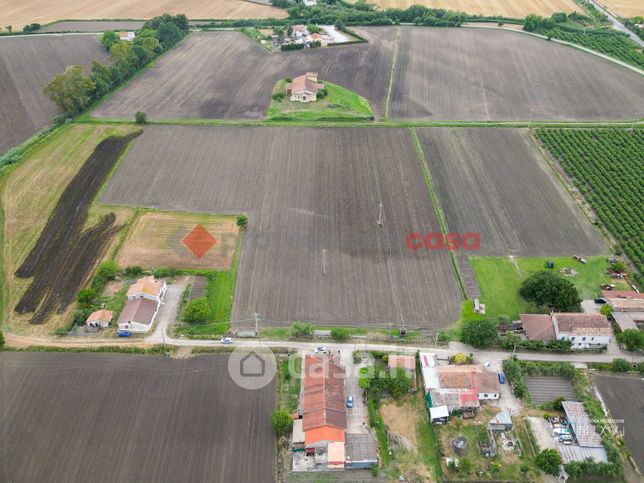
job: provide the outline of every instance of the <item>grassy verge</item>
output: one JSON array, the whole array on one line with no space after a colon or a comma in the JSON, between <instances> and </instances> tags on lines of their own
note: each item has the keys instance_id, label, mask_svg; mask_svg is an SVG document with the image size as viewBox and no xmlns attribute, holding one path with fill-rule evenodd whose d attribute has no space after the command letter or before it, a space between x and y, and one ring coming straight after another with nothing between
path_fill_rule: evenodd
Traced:
<instances>
[{"instance_id":1,"label":"grassy verge","mask_svg":"<svg viewBox=\"0 0 644 483\"><path fill-rule=\"evenodd\" d=\"M461 320L479 320L483 318L494 318L500 315L506 315L513 319L529 309L528 303L520 296L519 291L521 284L527 277L536 272L544 269L545 262L551 259L554 263L556 272L563 267L570 267L579 273L574 277L565 277L575 285L583 299L589 299L600 293L600 283L615 283L618 289L627 289L627 284L623 281L612 280L605 272L608 266L606 258L601 256L587 257L588 263L583 265L569 257L542 258L536 257L521 258L499 257L471 257L470 262L481 290L481 302L486 305L486 316L474 313L471 301L464 302Z\"/></svg>"},{"instance_id":2,"label":"grassy verge","mask_svg":"<svg viewBox=\"0 0 644 483\"><path fill-rule=\"evenodd\" d=\"M294 354L279 360L279 406L289 413L295 413L298 409L301 384L301 379L299 375L301 372L301 366L302 360L298 355Z\"/></svg>"},{"instance_id":3,"label":"grassy verge","mask_svg":"<svg viewBox=\"0 0 644 483\"><path fill-rule=\"evenodd\" d=\"M231 269L227 271L217 271L208 276L205 292L211 311L211 320L205 324L186 324L175 329L175 334L195 337L221 335L226 333L230 330L230 325L234 294L241 251L241 238L236 248L232 264Z\"/></svg>"},{"instance_id":4,"label":"grassy verge","mask_svg":"<svg viewBox=\"0 0 644 483\"><path fill-rule=\"evenodd\" d=\"M12 348L5 346L1 350L15 352L60 352L83 353L118 353L131 354L154 355L161 355L176 352L177 346L166 346L159 344L146 349L138 346L107 346L85 347L69 347L47 346L31 346L20 348Z\"/></svg>"},{"instance_id":5,"label":"grassy verge","mask_svg":"<svg viewBox=\"0 0 644 483\"><path fill-rule=\"evenodd\" d=\"M390 463L392 458L389 449L387 431L383 420L377 409L377 402L370 398L368 401L368 413L370 425L375 429L376 437L379 449L380 459L381 466L386 467Z\"/></svg>"},{"instance_id":6,"label":"grassy verge","mask_svg":"<svg viewBox=\"0 0 644 483\"><path fill-rule=\"evenodd\" d=\"M267 120L273 121L364 121L369 119L373 114L368 101L352 91L326 81L319 81L323 83L328 94L324 98L308 103L293 102L286 97L282 99L273 99L268 109ZM284 93L286 81L282 80L278 82L274 90L274 94Z\"/></svg>"}]
</instances>

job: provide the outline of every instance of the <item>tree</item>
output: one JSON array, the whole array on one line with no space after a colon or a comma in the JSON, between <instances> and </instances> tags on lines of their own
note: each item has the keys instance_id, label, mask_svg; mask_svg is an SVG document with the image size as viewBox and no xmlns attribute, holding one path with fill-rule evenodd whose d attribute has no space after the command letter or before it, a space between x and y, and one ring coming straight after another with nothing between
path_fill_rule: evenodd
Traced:
<instances>
[{"instance_id":1,"label":"tree","mask_svg":"<svg viewBox=\"0 0 644 483\"><path fill-rule=\"evenodd\" d=\"M109 92L113 83L112 75L112 71L110 67L94 60L91 65L90 78L94 83L96 88L96 96L101 97Z\"/></svg>"},{"instance_id":2,"label":"tree","mask_svg":"<svg viewBox=\"0 0 644 483\"><path fill-rule=\"evenodd\" d=\"M293 420L291 416L286 412L282 410L277 410L272 413L271 419L271 423L272 427L276 434L278 438L288 435L292 429L293 424Z\"/></svg>"},{"instance_id":3,"label":"tree","mask_svg":"<svg viewBox=\"0 0 644 483\"><path fill-rule=\"evenodd\" d=\"M136 64L136 57L132 49L132 45L126 41L120 41L112 46L110 50L110 59L118 69L121 75L121 80L125 79L129 74L133 72Z\"/></svg>"},{"instance_id":4,"label":"tree","mask_svg":"<svg viewBox=\"0 0 644 483\"><path fill-rule=\"evenodd\" d=\"M345 30L345 26L341 19L339 19L335 21L334 26L337 30L343 31Z\"/></svg>"},{"instance_id":5,"label":"tree","mask_svg":"<svg viewBox=\"0 0 644 483\"><path fill-rule=\"evenodd\" d=\"M461 331L461 342L465 343L480 349L489 347L497 341L498 337L495 321L466 321Z\"/></svg>"},{"instance_id":6,"label":"tree","mask_svg":"<svg viewBox=\"0 0 644 483\"><path fill-rule=\"evenodd\" d=\"M101 42L109 52L114 44L118 43L119 42L119 38L117 34L113 31L106 31L105 33L104 31L102 38L101 37Z\"/></svg>"},{"instance_id":7,"label":"tree","mask_svg":"<svg viewBox=\"0 0 644 483\"><path fill-rule=\"evenodd\" d=\"M307 26L307 30L308 30L310 34L317 33L319 33L320 29L316 24L310 24Z\"/></svg>"},{"instance_id":8,"label":"tree","mask_svg":"<svg viewBox=\"0 0 644 483\"><path fill-rule=\"evenodd\" d=\"M97 293L95 289L91 288L84 288L78 291L77 297L77 301L79 305L87 307L92 305L96 299Z\"/></svg>"},{"instance_id":9,"label":"tree","mask_svg":"<svg viewBox=\"0 0 644 483\"><path fill-rule=\"evenodd\" d=\"M638 329L627 329L617 335L617 339L619 343L624 345L628 351L636 351L644 348L644 333Z\"/></svg>"},{"instance_id":10,"label":"tree","mask_svg":"<svg viewBox=\"0 0 644 483\"><path fill-rule=\"evenodd\" d=\"M147 123L147 117L146 113L141 111L137 111L135 114L135 122L138 124L143 125Z\"/></svg>"},{"instance_id":11,"label":"tree","mask_svg":"<svg viewBox=\"0 0 644 483\"><path fill-rule=\"evenodd\" d=\"M43 94L57 106L59 113L65 116L73 116L83 111L90 104L91 96L96 87L94 83L90 78L83 75L83 66L68 66L64 73L56 75L52 81L43 88Z\"/></svg>"},{"instance_id":12,"label":"tree","mask_svg":"<svg viewBox=\"0 0 644 483\"><path fill-rule=\"evenodd\" d=\"M546 473L555 476L559 475L559 467L562 463L561 457L559 453L556 449L547 449L542 451L537 455L536 459L536 463L539 468Z\"/></svg>"},{"instance_id":13,"label":"tree","mask_svg":"<svg viewBox=\"0 0 644 483\"><path fill-rule=\"evenodd\" d=\"M364 390L369 389L369 388L371 384L371 378L370 369L367 367L363 367L359 369L359 380L358 378L359 387Z\"/></svg>"},{"instance_id":14,"label":"tree","mask_svg":"<svg viewBox=\"0 0 644 483\"><path fill-rule=\"evenodd\" d=\"M237 216L236 221L237 226L243 230L247 228L248 221L248 217L246 214L242 214Z\"/></svg>"},{"instance_id":15,"label":"tree","mask_svg":"<svg viewBox=\"0 0 644 483\"><path fill-rule=\"evenodd\" d=\"M620 261L615 263L611 266L611 270L615 273L621 273L626 272L626 266L624 262Z\"/></svg>"},{"instance_id":16,"label":"tree","mask_svg":"<svg viewBox=\"0 0 644 483\"><path fill-rule=\"evenodd\" d=\"M73 324L76 326L80 326L84 325L87 319L92 312L92 310L88 308L80 308L75 310L73 314ZM68 333L66 327L64 333Z\"/></svg>"},{"instance_id":17,"label":"tree","mask_svg":"<svg viewBox=\"0 0 644 483\"><path fill-rule=\"evenodd\" d=\"M405 370L401 368L394 368L390 373L388 382L389 390L392 396L397 399L398 398L409 391L411 387L411 379Z\"/></svg>"},{"instance_id":18,"label":"tree","mask_svg":"<svg viewBox=\"0 0 644 483\"><path fill-rule=\"evenodd\" d=\"M627 372L631 370L632 368L631 364L629 362L622 358L616 358L612 361L611 368L614 372Z\"/></svg>"},{"instance_id":19,"label":"tree","mask_svg":"<svg viewBox=\"0 0 644 483\"><path fill-rule=\"evenodd\" d=\"M349 338L350 334L350 330L346 328L342 328L338 327L336 328L332 328L331 331L331 338L336 341L343 341Z\"/></svg>"},{"instance_id":20,"label":"tree","mask_svg":"<svg viewBox=\"0 0 644 483\"><path fill-rule=\"evenodd\" d=\"M289 333L291 337L305 337L309 338L313 336L314 330L314 326L312 323L308 322L294 321L291 325Z\"/></svg>"},{"instance_id":21,"label":"tree","mask_svg":"<svg viewBox=\"0 0 644 483\"><path fill-rule=\"evenodd\" d=\"M191 323L202 323L208 321L211 317L211 311L207 299L204 297L194 299L187 303L184 309L183 316L184 321Z\"/></svg>"},{"instance_id":22,"label":"tree","mask_svg":"<svg viewBox=\"0 0 644 483\"><path fill-rule=\"evenodd\" d=\"M572 283L552 271L543 270L535 273L526 279L522 284L520 291L520 295L528 301L538 306L559 310L565 312L576 312L581 311L579 295L578 291Z\"/></svg>"},{"instance_id":23,"label":"tree","mask_svg":"<svg viewBox=\"0 0 644 483\"><path fill-rule=\"evenodd\" d=\"M164 22L159 25L157 32L157 37L162 46L164 50L166 50L174 45L181 39L182 35L180 30L174 23L170 22Z\"/></svg>"},{"instance_id":24,"label":"tree","mask_svg":"<svg viewBox=\"0 0 644 483\"><path fill-rule=\"evenodd\" d=\"M612 311L613 313L612 307L608 304L606 304L602 306L600 310L600 313L608 318L608 317L612 317Z\"/></svg>"}]
</instances>

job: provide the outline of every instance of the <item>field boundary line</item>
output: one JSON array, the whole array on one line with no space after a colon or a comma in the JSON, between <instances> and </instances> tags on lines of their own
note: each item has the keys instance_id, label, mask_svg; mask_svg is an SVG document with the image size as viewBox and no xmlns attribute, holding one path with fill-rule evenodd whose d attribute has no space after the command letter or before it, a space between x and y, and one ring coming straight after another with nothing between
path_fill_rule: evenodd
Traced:
<instances>
[{"instance_id":1,"label":"field boundary line","mask_svg":"<svg viewBox=\"0 0 644 483\"><path fill-rule=\"evenodd\" d=\"M475 26L467 25L460 28L488 29L495 30L503 30L531 36L562 45L574 48L611 62L628 69L644 77L644 70L613 57L574 43L558 39L552 38L548 39L548 37L543 35L532 32L528 32L523 30L512 29L495 26Z\"/></svg>"},{"instance_id":2,"label":"field boundary line","mask_svg":"<svg viewBox=\"0 0 644 483\"><path fill-rule=\"evenodd\" d=\"M611 252L611 246L617 243L616 241L611 239L611 235L602 229L603 225L596 225L589 215L586 208L581 201L575 198L574 193L574 185L572 186L563 178L556 168L556 163L558 166L558 161L546 150L545 146L540 145L536 137L536 132L528 131L528 138L542 158L557 181L564 189L577 208L595 231L599 233L601 237L607 245L608 250L607 253ZM581 197L585 202L585 198L580 192ZM566 171L561 167L562 171ZM592 208L588 208L593 212Z\"/></svg>"},{"instance_id":3,"label":"field boundary line","mask_svg":"<svg viewBox=\"0 0 644 483\"><path fill-rule=\"evenodd\" d=\"M394 46L394 50L392 58L392 65L390 71L389 81L388 85L387 94L385 101L385 110L384 117L388 119L390 108L391 96L395 74L395 70L396 66L399 48L400 40L400 30L401 32L400 26L396 29L396 34Z\"/></svg>"},{"instance_id":4,"label":"field boundary line","mask_svg":"<svg viewBox=\"0 0 644 483\"><path fill-rule=\"evenodd\" d=\"M411 136L415 147L420 165L425 181L440 227L443 237L448 233L447 226L442 209L434 189L431 174L423 151L415 129L410 127ZM453 250L448 250L452 267L461 292L462 301L467 299L465 288Z\"/></svg>"}]
</instances>

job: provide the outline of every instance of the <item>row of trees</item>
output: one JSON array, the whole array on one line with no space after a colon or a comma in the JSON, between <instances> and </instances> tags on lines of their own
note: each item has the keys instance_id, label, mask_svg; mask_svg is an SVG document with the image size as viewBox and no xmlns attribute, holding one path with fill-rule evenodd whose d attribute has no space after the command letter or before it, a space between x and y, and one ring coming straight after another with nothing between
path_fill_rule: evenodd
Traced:
<instances>
[{"instance_id":1,"label":"row of trees","mask_svg":"<svg viewBox=\"0 0 644 483\"><path fill-rule=\"evenodd\" d=\"M147 21L133 42L120 40L116 32L108 31L103 34L102 43L109 52L111 64L107 65L94 61L91 66L89 76L85 75L82 65L68 66L64 73L57 75L44 89L43 94L55 103L62 117L72 117L82 112L94 101L104 96L114 88L120 85L133 74L157 56L171 48L188 33L188 22L186 16L181 14L175 16L165 15Z\"/></svg>"}]
</instances>

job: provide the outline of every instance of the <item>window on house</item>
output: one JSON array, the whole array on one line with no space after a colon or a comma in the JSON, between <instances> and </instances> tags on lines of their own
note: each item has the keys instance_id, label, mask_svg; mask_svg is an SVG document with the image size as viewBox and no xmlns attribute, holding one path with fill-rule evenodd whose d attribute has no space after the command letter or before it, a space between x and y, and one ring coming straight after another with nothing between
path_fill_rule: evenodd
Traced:
<instances>
[{"instance_id":1,"label":"window on house","mask_svg":"<svg viewBox=\"0 0 644 483\"><path fill-rule=\"evenodd\" d=\"M586 337L582 337L582 341L585 341L586 339Z\"/></svg>"},{"instance_id":2,"label":"window on house","mask_svg":"<svg viewBox=\"0 0 644 483\"><path fill-rule=\"evenodd\" d=\"M575 337L571 337L571 339L569 340L574 341L575 339Z\"/></svg>"}]
</instances>

